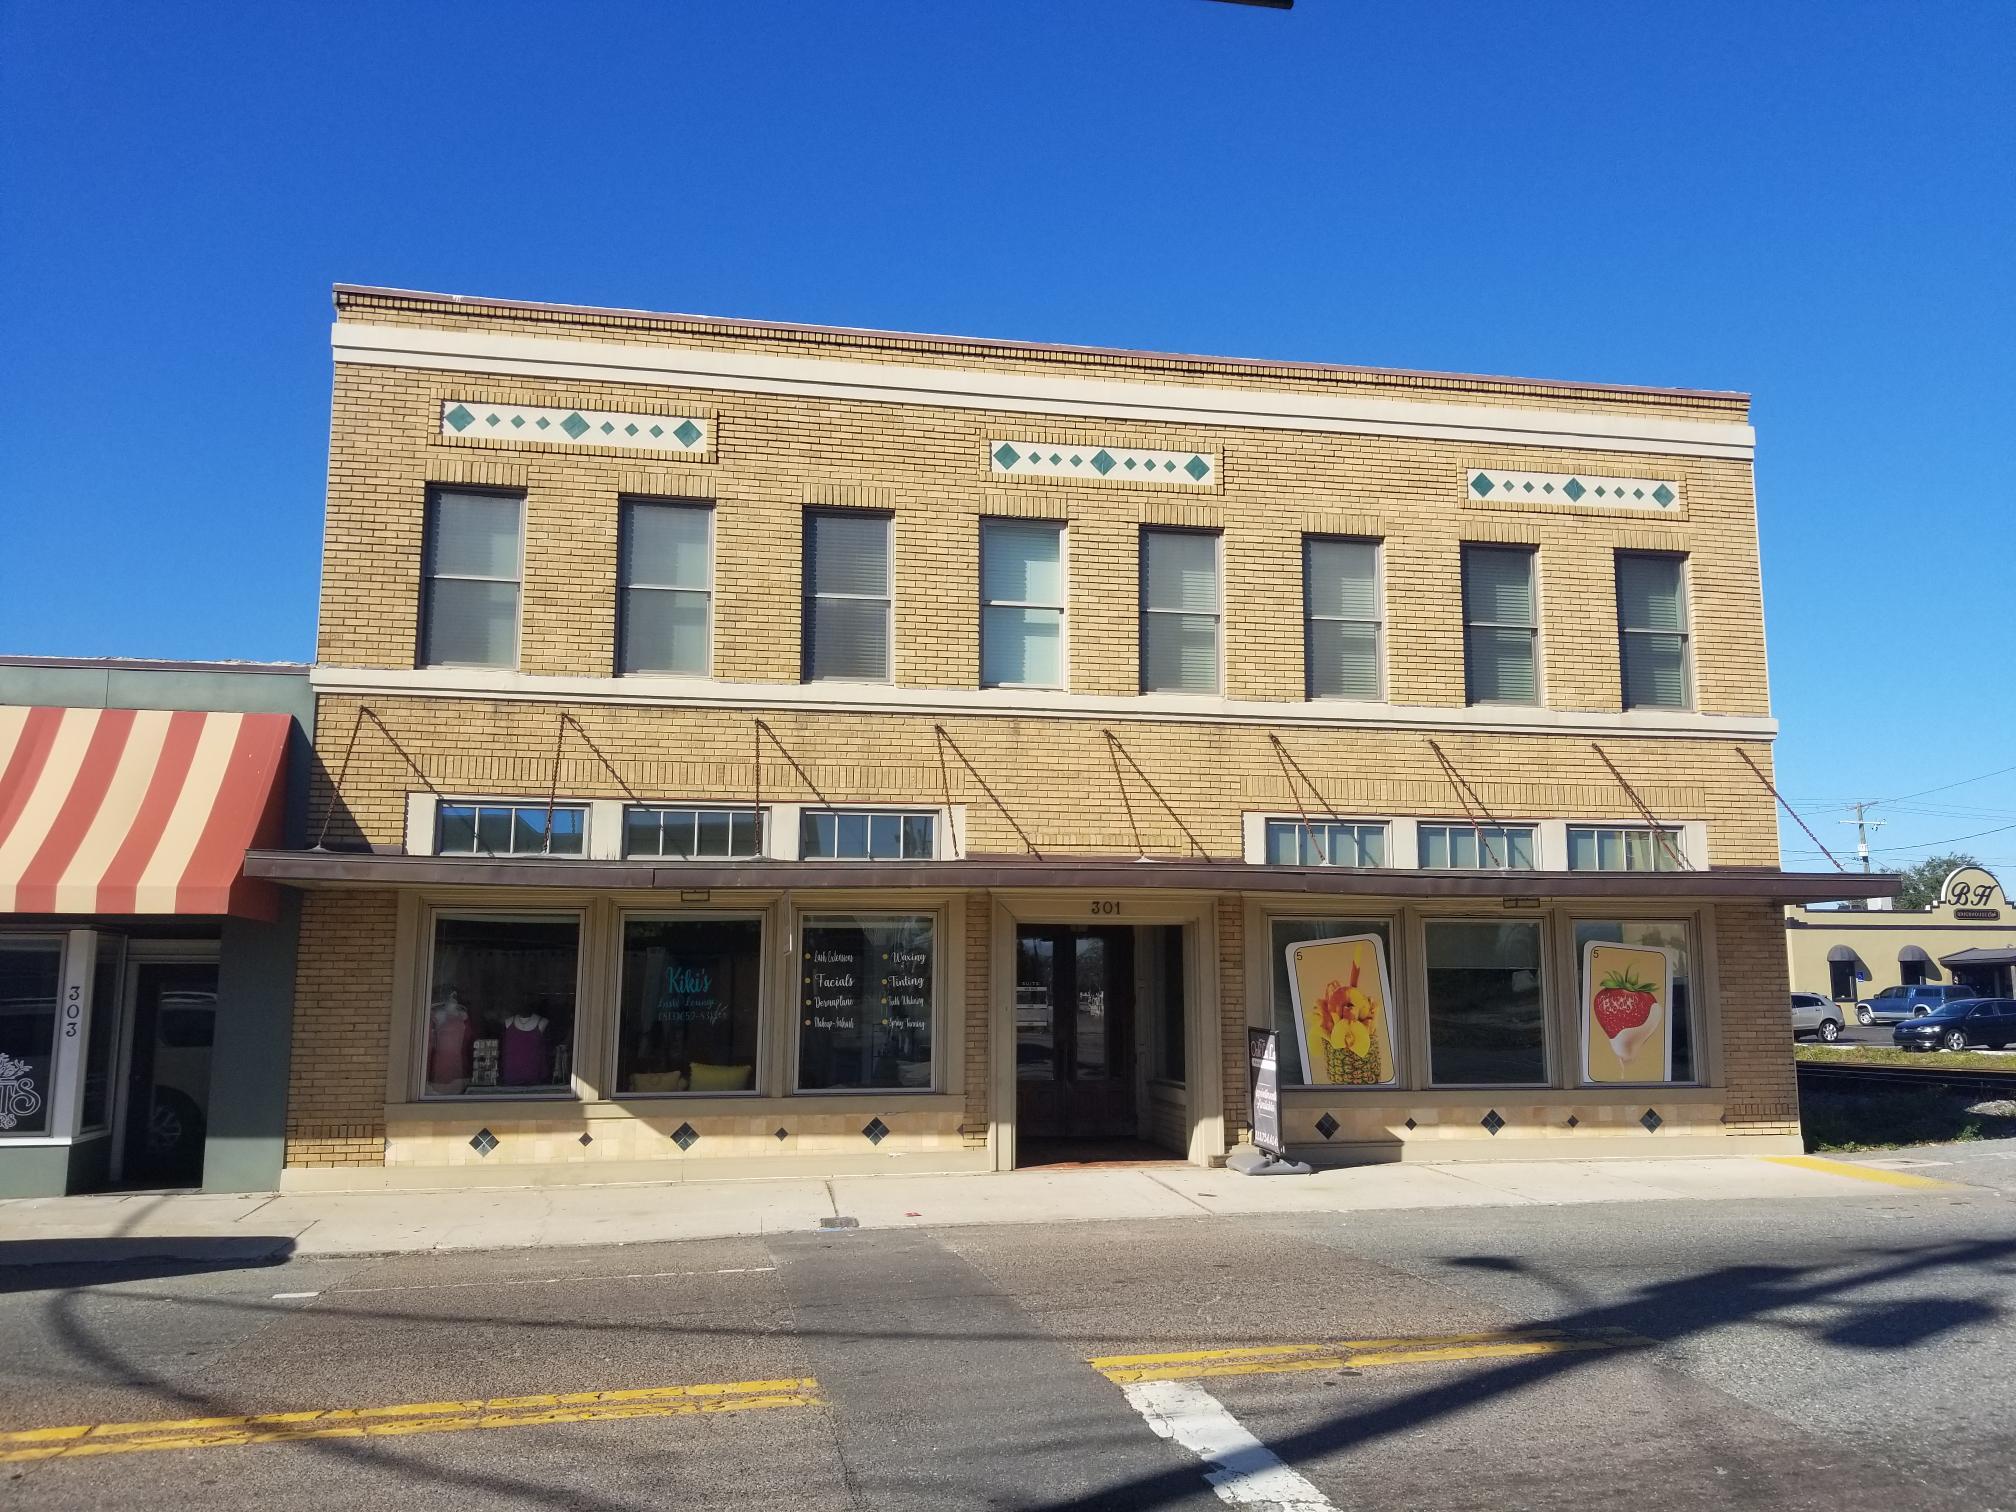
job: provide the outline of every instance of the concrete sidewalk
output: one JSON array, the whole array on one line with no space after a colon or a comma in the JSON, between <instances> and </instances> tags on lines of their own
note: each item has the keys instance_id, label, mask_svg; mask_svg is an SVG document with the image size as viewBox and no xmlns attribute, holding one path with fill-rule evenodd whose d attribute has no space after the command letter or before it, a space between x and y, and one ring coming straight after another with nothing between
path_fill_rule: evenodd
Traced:
<instances>
[{"instance_id":1,"label":"concrete sidewalk","mask_svg":"<svg viewBox=\"0 0 2016 1512\"><path fill-rule=\"evenodd\" d=\"M272 1258L623 1244L750 1236L833 1227L889 1228L1274 1214L1349 1214L1362 1211L1644 1201L1866 1197L1883 1186L1900 1193L1992 1195L1983 1189L1855 1161L1791 1157L1399 1164L1328 1170L1301 1177L1259 1178L1177 1164L1023 1171L1014 1173L306 1195L116 1194L0 1201L0 1266L147 1259L242 1261Z\"/></svg>"}]
</instances>

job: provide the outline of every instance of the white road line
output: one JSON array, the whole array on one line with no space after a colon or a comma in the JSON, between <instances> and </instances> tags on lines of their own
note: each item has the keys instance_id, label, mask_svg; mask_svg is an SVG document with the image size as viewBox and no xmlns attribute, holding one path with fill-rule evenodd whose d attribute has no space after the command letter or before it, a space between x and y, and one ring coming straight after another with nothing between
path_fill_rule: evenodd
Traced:
<instances>
[{"instance_id":1,"label":"white road line","mask_svg":"<svg viewBox=\"0 0 2016 1512\"><path fill-rule=\"evenodd\" d=\"M1292 1469L1247 1430L1215 1397L1192 1381L1146 1381L1125 1385L1125 1396L1157 1435L1172 1440L1215 1467L1203 1475L1223 1501L1237 1507L1275 1512L1336 1512L1335 1504L1311 1482Z\"/></svg>"},{"instance_id":2,"label":"white road line","mask_svg":"<svg viewBox=\"0 0 2016 1512\"><path fill-rule=\"evenodd\" d=\"M705 1275L761 1274L774 1271L776 1266L749 1266L669 1272L604 1274L596 1273L580 1273L546 1278L525 1278L458 1283L443 1283L364 1287L337 1287L330 1290L330 1295L344 1295L482 1288L486 1290L510 1287L684 1278ZM311 1296L315 1293L285 1294Z\"/></svg>"},{"instance_id":3,"label":"white road line","mask_svg":"<svg viewBox=\"0 0 2016 1512\"><path fill-rule=\"evenodd\" d=\"M311 1299L321 1295L320 1291L281 1292L272 1295L272 1300L290 1300Z\"/></svg>"}]
</instances>

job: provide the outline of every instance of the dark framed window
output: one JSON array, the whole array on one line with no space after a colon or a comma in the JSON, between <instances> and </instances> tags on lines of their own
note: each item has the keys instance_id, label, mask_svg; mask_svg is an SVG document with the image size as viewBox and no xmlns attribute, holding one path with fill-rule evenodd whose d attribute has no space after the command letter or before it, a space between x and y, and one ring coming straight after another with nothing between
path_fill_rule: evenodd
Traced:
<instances>
[{"instance_id":1,"label":"dark framed window","mask_svg":"<svg viewBox=\"0 0 2016 1512\"><path fill-rule=\"evenodd\" d=\"M853 1089L926 1090L933 1084L932 1052L935 992L936 917L857 914L808 917L800 928L801 990L797 1086L800 1091Z\"/></svg>"},{"instance_id":2,"label":"dark framed window","mask_svg":"<svg viewBox=\"0 0 2016 1512\"><path fill-rule=\"evenodd\" d=\"M1380 545L1376 541L1309 536L1304 540L1305 664L1308 697L1376 701L1383 697Z\"/></svg>"},{"instance_id":3,"label":"dark framed window","mask_svg":"<svg viewBox=\"0 0 2016 1512\"><path fill-rule=\"evenodd\" d=\"M1567 831L1568 863L1570 871L1674 871L1684 869L1680 859L1684 854L1681 831L1675 828L1642 826L1570 826Z\"/></svg>"},{"instance_id":4,"label":"dark framed window","mask_svg":"<svg viewBox=\"0 0 2016 1512\"><path fill-rule=\"evenodd\" d=\"M1466 689L1469 703L1538 704L1536 551L1531 547L1467 545L1462 546L1462 587L1465 630Z\"/></svg>"},{"instance_id":5,"label":"dark framed window","mask_svg":"<svg viewBox=\"0 0 2016 1512\"><path fill-rule=\"evenodd\" d=\"M1221 627L1222 617L1221 538L1217 532L1145 527L1141 533L1141 636L1140 671L1141 691L1215 694L1221 689Z\"/></svg>"},{"instance_id":6,"label":"dark framed window","mask_svg":"<svg viewBox=\"0 0 2016 1512\"><path fill-rule=\"evenodd\" d=\"M1692 1055L1696 1036L1691 976L1691 928L1685 920L1575 920L1574 940L1578 974L1587 966L1585 946L1591 942L1662 948L1671 953L1672 971L1670 1011L1672 1036L1671 1079L1674 1083L1691 1083L1697 1079ZM1581 982L1583 1000L1589 996L1587 980Z\"/></svg>"},{"instance_id":7,"label":"dark framed window","mask_svg":"<svg viewBox=\"0 0 2016 1512\"><path fill-rule=\"evenodd\" d=\"M662 673L701 677L711 671L712 563L713 508L709 503L632 500L622 502L619 550L619 671L625 673Z\"/></svg>"},{"instance_id":8,"label":"dark framed window","mask_svg":"<svg viewBox=\"0 0 2016 1512\"><path fill-rule=\"evenodd\" d=\"M1386 865L1387 826L1382 823L1359 823L1313 820L1306 823L1298 819L1268 819L1265 824L1266 852L1268 864L1305 866L1378 867Z\"/></svg>"},{"instance_id":9,"label":"dark framed window","mask_svg":"<svg viewBox=\"0 0 2016 1512\"><path fill-rule=\"evenodd\" d=\"M1062 687L1064 679L1065 573L1064 526L1057 522L989 518L980 522L981 586L981 679L984 686Z\"/></svg>"},{"instance_id":10,"label":"dark framed window","mask_svg":"<svg viewBox=\"0 0 2016 1512\"><path fill-rule=\"evenodd\" d=\"M1435 869L1529 870L1535 868L1535 828L1521 825L1421 824L1417 825L1418 865Z\"/></svg>"},{"instance_id":11,"label":"dark framed window","mask_svg":"<svg viewBox=\"0 0 2016 1512\"><path fill-rule=\"evenodd\" d=\"M1392 924L1386 919L1276 918L1270 920L1272 1019L1278 1034L1279 1077L1284 1085L1305 1085L1301 1053L1302 1027L1297 1023L1288 967L1288 953L1290 946L1316 941L1362 935L1378 936L1388 961L1392 962ZM1397 1014L1397 1005L1388 1004L1389 1014Z\"/></svg>"},{"instance_id":12,"label":"dark framed window","mask_svg":"<svg viewBox=\"0 0 2016 1512\"><path fill-rule=\"evenodd\" d=\"M579 804L556 804L550 810L550 845L548 807L542 803L442 803L437 810L436 855L528 856L533 855L581 856L584 852L587 807Z\"/></svg>"},{"instance_id":13,"label":"dark framed window","mask_svg":"<svg viewBox=\"0 0 2016 1512\"><path fill-rule=\"evenodd\" d=\"M763 818L756 810L701 806L631 806L624 811L624 855L630 858L702 859L713 860L752 859L762 855Z\"/></svg>"},{"instance_id":14,"label":"dark framed window","mask_svg":"<svg viewBox=\"0 0 2016 1512\"><path fill-rule=\"evenodd\" d=\"M436 488L429 491L426 507L420 661L424 666L470 666L512 668L517 665L519 604L522 569L523 495Z\"/></svg>"},{"instance_id":15,"label":"dark framed window","mask_svg":"<svg viewBox=\"0 0 2016 1512\"><path fill-rule=\"evenodd\" d=\"M1547 1079L1542 927L1538 922L1429 920L1424 925L1431 1082L1436 1085L1544 1085Z\"/></svg>"},{"instance_id":16,"label":"dark framed window","mask_svg":"<svg viewBox=\"0 0 2016 1512\"><path fill-rule=\"evenodd\" d=\"M743 1093L755 1091L764 925L759 918L707 917L627 919L623 928L617 1080L617 1095Z\"/></svg>"},{"instance_id":17,"label":"dark framed window","mask_svg":"<svg viewBox=\"0 0 2016 1512\"><path fill-rule=\"evenodd\" d=\"M1691 708L1692 702L1684 558L1675 555L1618 551L1615 561L1623 707Z\"/></svg>"},{"instance_id":18,"label":"dark framed window","mask_svg":"<svg viewBox=\"0 0 2016 1512\"><path fill-rule=\"evenodd\" d=\"M805 680L891 681L892 613L891 517L883 514L813 509L805 513L804 545L803 661Z\"/></svg>"},{"instance_id":19,"label":"dark framed window","mask_svg":"<svg viewBox=\"0 0 2016 1512\"><path fill-rule=\"evenodd\" d=\"M571 1092L581 926L578 917L440 915L434 921L424 1068L424 1092L430 1097L562 1094Z\"/></svg>"},{"instance_id":20,"label":"dark framed window","mask_svg":"<svg viewBox=\"0 0 2016 1512\"><path fill-rule=\"evenodd\" d=\"M60 937L12 936L0 933L0 1144L7 1138L48 1134L52 1108L58 1004L65 941Z\"/></svg>"},{"instance_id":21,"label":"dark framed window","mask_svg":"<svg viewBox=\"0 0 2016 1512\"><path fill-rule=\"evenodd\" d=\"M907 812L805 809L801 814L800 853L802 859L867 860L929 860L935 855L935 814L930 812Z\"/></svg>"}]
</instances>

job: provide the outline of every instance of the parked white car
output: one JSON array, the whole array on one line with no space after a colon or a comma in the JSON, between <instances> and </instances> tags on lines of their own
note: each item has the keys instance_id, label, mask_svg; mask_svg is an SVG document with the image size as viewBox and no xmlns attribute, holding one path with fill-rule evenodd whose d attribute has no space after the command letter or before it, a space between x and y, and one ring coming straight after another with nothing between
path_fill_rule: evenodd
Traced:
<instances>
[{"instance_id":1,"label":"parked white car","mask_svg":"<svg viewBox=\"0 0 2016 1512\"><path fill-rule=\"evenodd\" d=\"M1843 1025L1841 1007L1822 994L1795 992L1791 994L1791 1016L1794 1039L1811 1036L1830 1044L1839 1038Z\"/></svg>"}]
</instances>

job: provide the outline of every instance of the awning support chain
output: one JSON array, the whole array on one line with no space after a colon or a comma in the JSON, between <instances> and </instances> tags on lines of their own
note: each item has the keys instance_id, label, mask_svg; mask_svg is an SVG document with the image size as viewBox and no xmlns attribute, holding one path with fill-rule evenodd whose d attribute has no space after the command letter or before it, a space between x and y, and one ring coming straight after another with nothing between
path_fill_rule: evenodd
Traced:
<instances>
[{"instance_id":1,"label":"awning support chain","mask_svg":"<svg viewBox=\"0 0 2016 1512\"><path fill-rule=\"evenodd\" d=\"M1118 743L1109 731L1103 731L1108 742L1109 757L1133 837L1137 858L1143 860L1147 858L1119 762Z\"/></svg>"},{"instance_id":2,"label":"awning support chain","mask_svg":"<svg viewBox=\"0 0 2016 1512\"><path fill-rule=\"evenodd\" d=\"M953 801L944 746L944 732L941 726L934 724L934 741L941 777L941 786L947 830L951 840L955 859L964 859L954 818Z\"/></svg>"},{"instance_id":3,"label":"awning support chain","mask_svg":"<svg viewBox=\"0 0 2016 1512\"><path fill-rule=\"evenodd\" d=\"M942 776L946 779L946 798L949 824L951 803L948 774L945 767L944 749L948 747L978 784L1021 841L1029 855L1039 860L1044 859L1033 841L1020 825L1013 814L943 725L933 724L934 732L940 744L939 755Z\"/></svg>"},{"instance_id":4,"label":"awning support chain","mask_svg":"<svg viewBox=\"0 0 2016 1512\"><path fill-rule=\"evenodd\" d=\"M546 807L542 854L551 854L552 820L557 797L557 787L567 719L564 712L557 721L555 746L549 776L549 793Z\"/></svg>"},{"instance_id":5,"label":"awning support chain","mask_svg":"<svg viewBox=\"0 0 2016 1512\"><path fill-rule=\"evenodd\" d=\"M1213 858L1150 778L1110 729L1101 729L1109 745L1109 753L1114 757L1116 780L1120 779L1118 761L1123 758L1185 836L1193 850L1206 862ZM1131 802L1127 802L1130 827L1134 827L1137 852L1146 860L1145 850L1141 846L1138 828L1134 824ZM1120 781L1123 802L1128 800L1124 781Z\"/></svg>"},{"instance_id":6,"label":"awning support chain","mask_svg":"<svg viewBox=\"0 0 2016 1512\"><path fill-rule=\"evenodd\" d=\"M605 768L632 804L643 805L646 800L628 784L622 773L614 763L600 748L586 729L572 713L562 713L560 717L564 725L571 728Z\"/></svg>"},{"instance_id":7,"label":"awning support chain","mask_svg":"<svg viewBox=\"0 0 2016 1512\"><path fill-rule=\"evenodd\" d=\"M1686 871L1694 869L1674 843L1668 828L1662 825L1638 792L1599 744L1591 742L1592 748L1631 801L1650 828L1655 841L1671 856L1678 870Z\"/></svg>"},{"instance_id":8,"label":"awning support chain","mask_svg":"<svg viewBox=\"0 0 2016 1512\"><path fill-rule=\"evenodd\" d=\"M1341 823L1341 817L1325 797L1317 785L1292 757L1279 737L1270 730L1268 738L1280 763L1292 797L1296 804L1304 832L1314 843L1321 864L1329 864L1328 837L1318 837L1312 827L1294 780L1294 775L1299 774L1311 793L1321 805L1331 821Z\"/></svg>"},{"instance_id":9,"label":"awning support chain","mask_svg":"<svg viewBox=\"0 0 2016 1512\"><path fill-rule=\"evenodd\" d=\"M765 721L759 718L754 721L758 735L756 748L758 793L760 801L760 787L762 736L766 735L783 756L824 809L832 810L834 803L823 794L802 766Z\"/></svg>"},{"instance_id":10,"label":"awning support chain","mask_svg":"<svg viewBox=\"0 0 2016 1512\"><path fill-rule=\"evenodd\" d=\"M577 718L568 712L562 712L559 717L546 812L546 831L541 853L550 854L552 833L551 825L557 797L557 787L565 732L571 727L609 773L631 802L640 805L645 801L627 782L621 772L600 748Z\"/></svg>"},{"instance_id":11,"label":"awning support chain","mask_svg":"<svg viewBox=\"0 0 2016 1512\"><path fill-rule=\"evenodd\" d=\"M1847 870L1811 829L1742 747L1737 745L1736 751L1758 780L1815 845L1836 869L1843 872Z\"/></svg>"},{"instance_id":12,"label":"awning support chain","mask_svg":"<svg viewBox=\"0 0 2016 1512\"><path fill-rule=\"evenodd\" d=\"M436 799L445 801L445 796L393 734L375 710L368 706L360 705L350 733L346 740L344 752L313 850L326 851L326 836L345 785L352 755L364 721L368 718L423 785Z\"/></svg>"},{"instance_id":13,"label":"awning support chain","mask_svg":"<svg viewBox=\"0 0 2016 1512\"><path fill-rule=\"evenodd\" d=\"M1498 822L1483 801L1444 752L1437 741L1430 737L1427 742L1451 783L1485 857L1492 868L1498 868L1498 859L1479 819L1479 814L1494 827L1498 827Z\"/></svg>"}]
</instances>

